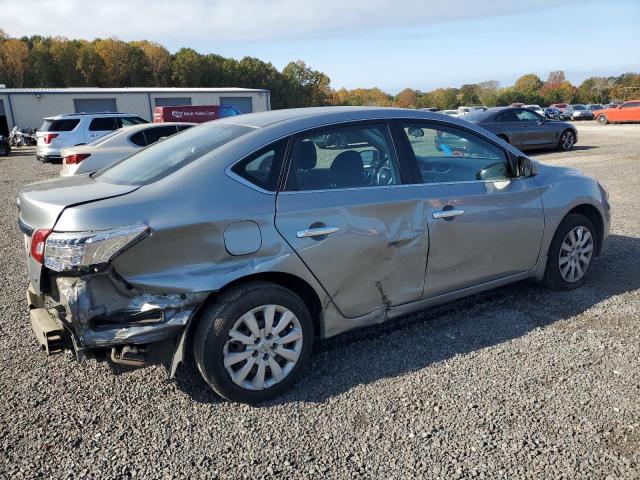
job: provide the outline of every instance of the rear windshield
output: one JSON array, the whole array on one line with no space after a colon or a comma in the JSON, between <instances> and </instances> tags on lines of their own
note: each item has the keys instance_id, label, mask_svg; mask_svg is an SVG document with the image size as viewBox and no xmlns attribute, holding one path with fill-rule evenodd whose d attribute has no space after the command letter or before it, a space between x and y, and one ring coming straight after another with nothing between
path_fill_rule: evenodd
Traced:
<instances>
[{"instance_id":1,"label":"rear windshield","mask_svg":"<svg viewBox=\"0 0 640 480\"><path fill-rule=\"evenodd\" d=\"M58 132L71 131L79 124L80 120L78 119L67 119L57 120L45 119L44 122L40 128L40 131L45 132Z\"/></svg>"},{"instance_id":2,"label":"rear windshield","mask_svg":"<svg viewBox=\"0 0 640 480\"><path fill-rule=\"evenodd\" d=\"M584 110L587 108L583 105L574 105L571 107L575 110Z\"/></svg>"},{"instance_id":3,"label":"rear windshield","mask_svg":"<svg viewBox=\"0 0 640 480\"><path fill-rule=\"evenodd\" d=\"M120 134L123 132L119 130L114 130L116 131L111 132L96 139L91 142L87 143L87 146L93 146L93 147L101 145L109 140L115 136Z\"/></svg>"},{"instance_id":4,"label":"rear windshield","mask_svg":"<svg viewBox=\"0 0 640 480\"><path fill-rule=\"evenodd\" d=\"M480 121L484 119L489 117L490 115L491 114L486 111L482 110L474 110L464 115L463 119L470 121Z\"/></svg>"},{"instance_id":5,"label":"rear windshield","mask_svg":"<svg viewBox=\"0 0 640 480\"><path fill-rule=\"evenodd\" d=\"M190 129L180 134L156 143L120 161L97 172L93 177L105 182L130 185L139 185L151 183L170 174L215 149L253 130L254 128L238 125L217 124L219 125L208 125Z\"/></svg>"}]
</instances>

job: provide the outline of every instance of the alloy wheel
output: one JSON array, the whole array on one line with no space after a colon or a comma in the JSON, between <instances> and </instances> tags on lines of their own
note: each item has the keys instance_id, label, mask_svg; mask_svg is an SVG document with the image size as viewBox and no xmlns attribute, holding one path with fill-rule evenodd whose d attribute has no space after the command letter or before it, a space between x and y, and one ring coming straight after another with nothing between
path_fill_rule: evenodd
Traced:
<instances>
[{"instance_id":1,"label":"alloy wheel","mask_svg":"<svg viewBox=\"0 0 640 480\"><path fill-rule=\"evenodd\" d=\"M589 230L584 226L577 226L568 232L564 239L560 249L559 261L560 273L563 279L568 282L573 283L578 281L584 276L587 271L592 258L594 246L593 236Z\"/></svg>"},{"instance_id":2,"label":"alloy wheel","mask_svg":"<svg viewBox=\"0 0 640 480\"><path fill-rule=\"evenodd\" d=\"M242 388L252 390L263 390L269 388L285 379L294 368L302 352L303 340L303 332L299 319L288 309L278 305L262 305L247 312L233 325L228 334L223 350L223 358L224 366L232 381Z\"/></svg>"},{"instance_id":3,"label":"alloy wheel","mask_svg":"<svg viewBox=\"0 0 640 480\"><path fill-rule=\"evenodd\" d=\"M574 136L572 132L570 131L566 131L562 134L561 141L562 149L566 151L567 150L571 149L574 143Z\"/></svg>"}]
</instances>

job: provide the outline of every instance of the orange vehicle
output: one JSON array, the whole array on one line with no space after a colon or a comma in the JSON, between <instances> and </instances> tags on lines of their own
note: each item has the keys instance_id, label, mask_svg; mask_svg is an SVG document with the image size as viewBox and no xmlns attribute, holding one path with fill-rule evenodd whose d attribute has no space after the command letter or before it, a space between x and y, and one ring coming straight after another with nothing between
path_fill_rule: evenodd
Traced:
<instances>
[{"instance_id":1,"label":"orange vehicle","mask_svg":"<svg viewBox=\"0 0 640 480\"><path fill-rule=\"evenodd\" d=\"M614 108L610 108L598 110L595 117L597 122L601 124L624 122L640 122L640 100L630 100Z\"/></svg>"}]
</instances>

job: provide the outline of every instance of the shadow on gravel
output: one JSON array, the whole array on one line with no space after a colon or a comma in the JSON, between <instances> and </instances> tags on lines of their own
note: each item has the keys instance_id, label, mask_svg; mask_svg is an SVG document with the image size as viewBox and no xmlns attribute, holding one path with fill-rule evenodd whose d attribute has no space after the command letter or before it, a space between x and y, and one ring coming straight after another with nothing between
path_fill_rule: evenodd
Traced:
<instances>
[{"instance_id":1,"label":"shadow on gravel","mask_svg":"<svg viewBox=\"0 0 640 480\"><path fill-rule=\"evenodd\" d=\"M611 235L607 254L597 260L586 285L571 292L556 292L534 282L521 282L433 308L376 326L346 334L318 343L309 365L293 389L284 395L261 406L270 406L295 402L323 402L332 397L343 393L359 385L406 374L453 357L489 347L523 336L535 329L581 314L593 306L614 296L640 289L640 238ZM197 402L216 403L223 401L210 390L189 361L185 366L181 366L177 375L177 386Z\"/></svg>"}]
</instances>

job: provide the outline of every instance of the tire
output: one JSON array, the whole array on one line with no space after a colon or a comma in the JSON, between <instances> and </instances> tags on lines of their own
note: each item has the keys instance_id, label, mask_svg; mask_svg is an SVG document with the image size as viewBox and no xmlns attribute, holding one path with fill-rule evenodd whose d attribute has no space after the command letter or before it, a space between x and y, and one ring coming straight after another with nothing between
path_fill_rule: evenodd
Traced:
<instances>
[{"instance_id":1,"label":"tire","mask_svg":"<svg viewBox=\"0 0 640 480\"><path fill-rule=\"evenodd\" d=\"M608 122L609 124L607 116L604 114L602 114L597 116L597 122L601 125L606 125Z\"/></svg>"},{"instance_id":2,"label":"tire","mask_svg":"<svg viewBox=\"0 0 640 480\"><path fill-rule=\"evenodd\" d=\"M194 360L202 377L215 392L227 400L253 404L276 397L288 389L295 381L308 361L313 347L314 331L311 317L305 304L296 294L281 286L265 282L252 282L228 290L202 312L193 339ZM269 337L265 323L271 308L274 335ZM283 344L277 341L284 338L294 340ZM261 377L263 383L260 389Z\"/></svg>"},{"instance_id":3,"label":"tire","mask_svg":"<svg viewBox=\"0 0 640 480\"><path fill-rule=\"evenodd\" d=\"M560 151L570 151L575 144L576 137L574 132L570 129L566 129L561 133L557 148Z\"/></svg>"},{"instance_id":4,"label":"tire","mask_svg":"<svg viewBox=\"0 0 640 480\"><path fill-rule=\"evenodd\" d=\"M549 248L547 262L543 282L549 287L556 290L572 290L583 285L591 270L595 256L598 238L593 223L586 217L580 214L570 214L563 219L556 232ZM578 252L585 252L581 255L571 250L573 240L577 240ZM581 237L576 237L577 229L582 229ZM571 270L577 275L572 279ZM572 262L579 267L572 267ZM584 258L588 259L585 265ZM589 233L588 239L585 232ZM585 243L580 246L581 242Z\"/></svg>"}]
</instances>

